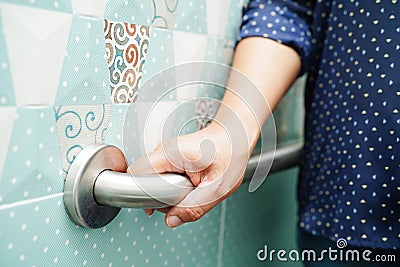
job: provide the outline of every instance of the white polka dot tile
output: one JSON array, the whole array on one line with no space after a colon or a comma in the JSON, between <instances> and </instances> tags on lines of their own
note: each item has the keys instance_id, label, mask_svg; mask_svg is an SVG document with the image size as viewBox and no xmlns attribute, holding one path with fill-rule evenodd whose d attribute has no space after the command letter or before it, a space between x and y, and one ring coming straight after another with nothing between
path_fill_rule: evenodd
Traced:
<instances>
[{"instance_id":1,"label":"white polka dot tile","mask_svg":"<svg viewBox=\"0 0 400 267\"><path fill-rule=\"evenodd\" d=\"M30 203L16 203L10 206L0 205L0 214L2 218L0 222L0 251L1 255L0 264L9 266L13 265L46 266L57 264L64 266L203 266L216 267L220 226L221 207L217 207L200 221L188 224L173 230L166 227L164 223L164 216L159 213L154 214L151 218L147 217L142 210L123 209L117 217L108 225L99 229L85 229L77 227L70 221L64 209L62 195L58 194L53 194L44 199L36 199Z\"/></svg>"},{"instance_id":2,"label":"white polka dot tile","mask_svg":"<svg viewBox=\"0 0 400 267\"><path fill-rule=\"evenodd\" d=\"M244 1L225 0L221 1L197 0L186 1L170 0L166 1L162 0L154 0L150 1L144 0L137 1L127 0L118 0L114 1L108 1L105 14L105 18L111 20L146 25L154 27L180 31L204 34L235 40L240 23L242 6Z\"/></svg>"},{"instance_id":3,"label":"white polka dot tile","mask_svg":"<svg viewBox=\"0 0 400 267\"><path fill-rule=\"evenodd\" d=\"M129 138L136 139L136 129L135 125L137 124L136 117L137 116L133 116L131 120L127 121L126 117L126 113L129 106L129 104L113 104L110 109L110 115L108 124L106 132L104 136L105 137L104 141L108 144L112 144L117 147L124 152L123 143L124 138ZM125 136L123 129L124 129L124 124L130 124L127 126L131 126L132 132L129 136ZM127 157L125 153L129 163L133 161L139 155ZM133 151L137 151L137 147L131 148ZM133 142L136 146L138 142Z\"/></svg>"},{"instance_id":4,"label":"white polka dot tile","mask_svg":"<svg viewBox=\"0 0 400 267\"><path fill-rule=\"evenodd\" d=\"M60 105L94 104L111 103L110 96L110 89L106 55L106 48L104 38L104 25L103 20L92 18L74 16L67 46L64 55L64 60L60 79L59 79L56 99L55 104Z\"/></svg>"},{"instance_id":5,"label":"white polka dot tile","mask_svg":"<svg viewBox=\"0 0 400 267\"><path fill-rule=\"evenodd\" d=\"M233 1L227 0L229 1L218 1L209 0L205 1L206 7L207 33L212 36L218 36L223 38L225 35L225 29L229 21L228 20L229 12L228 12ZM192 5L197 1L191 1ZM239 20L241 18L238 16ZM220 11L224 10L224 12Z\"/></svg>"},{"instance_id":6,"label":"white polka dot tile","mask_svg":"<svg viewBox=\"0 0 400 267\"><path fill-rule=\"evenodd\" d=\"M71 0L2 0L2 2L6 2L14 4L22 5L31 7L36 8L67 13L72 13Z\"/></svg>"},{"instance_id":7,"label":"white polka dot tile","mask_svg":"<svg viewBox=\"0 0 400 267\"><path fill-rule=\"evenodd\" d=\"M173 32L169 30L155 28L151 28L150 43L147 54L146 58L146 62L143 67L142 87L145 88L147 96L156 98L158 94L163 93L167 87L170 88L170 85L164 83L157 86L155 84L156 81L152 78L159 74L160 72L173 66L176 64L174 56L174 47ZM170 100L172 101L176 100L176 95L173 91ZM171 70L169 79L173 79L175 74Z\"/></svg>"},{"instance_id":8,"label":"white polka dot tile","mask_svg":"<svg viewBox=\"0 0 400 267\"><path fill-rule=\"evenodd\" d=\"M21 107L16 110L11 118L15 119L13 128L9 123L4 124L12 131L1 176L0 193L1 203L7 203L45 196L53 193L62 191L63 181L62 170L55 125L54 111L52 107L34 108L36 107L29 108ZM3 109L2 113L5 114Z\"/></svg>"},{"instance_id":9,"label":"white polka dot tile","mask_svg":"<svg viewBox=\"0 0 400 267\"><path fill-rule=\"evenodd\" d=\"M198 0L196 1L190 0L186 1L180 1L176 9L176 16L174 24L172 29L176 30L201 34L207 34L207 20L206 22L207 14L207 5L205 0ZM223 12L222 8L218 12ZM218 8L215 6L216 10Z\"/></svg>"},{"instance_id":10,"label":"white polka dot tile","mask_svg":"<svg viewBox=\"0 0 400 267\"><path fill-rule=\"evenodd\" d=\"M207 35L234 40L236 39L237 33L240 26L242 12L243 0L229 0L221 1L205 0L206 10L206 17ZM192 1L193 3L198 1Z\"/></svg>"},{"instance_id":11,"label":"white polka dot tile","mask_svg":"<svg viewBox=\"0 0 400 267\"><path fill-rule=\"evenodd\" d=\"M146 25L150 26L153 20L152 13L152 5L154 5L154 1L142 0L118 0L116 1L107 1L107 4L105 12L105 18L109 20L116 21Z\"/></svg>"},{"instance_id":12,"label":"white polka dot tile","mask_svg":"<svg viewBox=\"0 0 400 267\"><path fill-rule=\"evenodd\" d=\"M242 16L242 11L243 5L249 0L231 0L229 8L226 12L228 12L226 25L224 33L224 38L235 41L237 37L238 33L238 30L240 27Z\"/></svg>"},{"instance_id":13,"label":"white polka dot tile","mask_svg":"<svg viewBox=\"0 0 400 267\"><path fill-rule=\"evenodd\" d=\"M238 191L226 200L223 249L221 258L222 266L228 267L233 266L290 266L299 267L303 266L302 262L280 262L274 258L273 262L262 262L257 259L257 252L262 249L267 245L269 253L272 249L283 248L288 251L293 249L297 249L296 237L296 211L297 205L295 197L298 169L292 169L269 176L262 186L256 191L252 193L248 193L248 184L244 184ZM262 203L260 206L253 203Z\"/></svg>"}]
</instances>

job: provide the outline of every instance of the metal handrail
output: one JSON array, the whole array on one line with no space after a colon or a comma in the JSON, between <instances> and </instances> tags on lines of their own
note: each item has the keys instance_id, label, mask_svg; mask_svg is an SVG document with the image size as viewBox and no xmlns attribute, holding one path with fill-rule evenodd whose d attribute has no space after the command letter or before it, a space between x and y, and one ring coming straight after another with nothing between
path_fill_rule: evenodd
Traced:
<instances>
[{"instance_id":1,"label":"metal handrail","mask_svg":"<svg viewBox=\"0 0 400 267\"><path fill-rule=\"evenodd\" d=\"M264 152L260 154L251 156L248 163L245 175L245 181L254 178L265 178L263 177L257 177L257 174L255 172L257 166L268 163L272 161L272 165L270 170L268 174L276 173L277 172L294 167L299 165L301 159L303 146L303 142L299 142L291 144L276 149L275 151L270 151Z\"/></svg>"},{"instance_id":2,"label":"metal handrail","mask_svg":"<svg viewBox=\"0 0 400 267\"><path fill-rule=\"evenodd\" d=\"M64 186L64 202L65 208L70 218L75 224L88 228L99 228L109 223L118 213L121 207L140 208L160 208L178 204L185 196L195 188L188 177L182 174L170 173L165 174L141 176L135 175L133 180L131 174L125 173L127 167L124 155L117 147L103 144L92 144L84 149L78 154L70 168ZM300 161L302 146L301 142L286 147L252 156L249 161L245 175L245 181L260 174L256 172L257 166L273 162L270 173L296 166Z\"/></svg>"}]
</instances>

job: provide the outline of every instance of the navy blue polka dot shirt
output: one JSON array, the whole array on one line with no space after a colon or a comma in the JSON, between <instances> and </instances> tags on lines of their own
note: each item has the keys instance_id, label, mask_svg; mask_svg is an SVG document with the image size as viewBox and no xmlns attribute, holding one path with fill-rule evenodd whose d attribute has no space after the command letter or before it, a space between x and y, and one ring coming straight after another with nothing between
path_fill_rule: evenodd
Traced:
<instances>
[{"instance_id":1,"label":"navy blue polka dot shirt","mask_svg":"<svg viewBox=\"0 0 400 267\"><path fill-rule=\"evenodd\" d=\"M346 238L351 245L379 248L400 248L400 59L400 1L394 0L296 0L253 0L245 7L239 39L255 36L261 36L275 40L291 47L297 51L302 61L302 73L308 72L308 81L306 87L306 120L304 157L305 161L301 169L298 187L299 211L299 226L307 232L332 239Z\"/></svg>"}]
</instances>

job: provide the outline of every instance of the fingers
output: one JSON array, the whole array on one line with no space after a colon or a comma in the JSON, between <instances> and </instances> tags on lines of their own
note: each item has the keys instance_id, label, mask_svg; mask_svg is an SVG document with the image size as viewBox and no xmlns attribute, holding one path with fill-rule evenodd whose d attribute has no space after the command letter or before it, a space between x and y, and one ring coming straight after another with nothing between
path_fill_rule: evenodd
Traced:
<instances>
[{"instance_id":1,"label":"fingers","mask_svg":"<svg viewBox=\"0 0 400 267\"><path fill-rule=\"evenodd\" d=\"M150 216L154 214L155 209L144 209L142 210L147 214L145 215ZM165 214L171 209L171 207L167 207L165 208L160 208L156 209L158 211Z\"/></svg>"},{"instance_id":2,"label":"fingers","mask_svg":"<svg viewBox=\"0 0 400 267\"><path fill-rule=\"evenodd\" d=\"M163 173L167 172L170 167L168 162L165 158L163 152L159 150L155 150L151 152L150 152L146 155L138 159L134 162L128 167L127 172L133 174L139 174L144 175L158 173Z\"/></svg>"},{"instance_id":3,"label":"fingers","mask_svg":"<svg viewBox=\"0 0 400 267\"><path fill-rule=\"evenodd\" d=\"M168 207L164 208L160 208L156 210L158 211L165 214L171 209L171 207Z\"/></svg>"},{"instance_id":4,"label":"fingers","mask_svg":"<svg viewBox=\"0 0 400 267\"><path fill-rule=\"evenodd\" d=\"M145 175L150 174L160 173L175 172L183 173L184 171L182 166L182 162L172 164L169 157L166 156L165 150L170 151L170 144L163 145L165 144L161 143L153 150L135 161L129 166L127 171L128 173Z\"/></svg>"},{"instance_id":5,"label":"fingers","mask_svg":"<svg viewBox=\"0 0 400 267\"><path fill-rule=\"evenodd\" d=\"M146 174L162 173L171 172L171 166L164 156L163 152L159 145L155 150L140 158L133 163L128 167L127 172L133 174L148 175ZM147 216L154 214L155 209L143 209ZM158 209L160 211L164 211L165 214L170 208L166 208L166 210ZM177 170L172 170L175 171Z\"/></svg>"},{"instance_id":6,"label":"fingers","mask_svg":"<svg viewBox=\"0 0 400 267\"><path fill-rule=\"evenodd\" d=\"M219 181L215 181L210 183L202 183L194 190L185 197L178 205L173 207L167 212L165 221L168 227L174 228L184 223L196 221L205 215L209 211L218 204L231 194L233 193L233 189L238 187L231 185L227 186L222 185Z\"/></svg>"},{"instance_id":7,"label":"fingers","mask_svg":"<svg viewBox=\"0 0 400 267\"><path fill-rule=\"evenodd\" d=\"M177 139L174 139L164 144L160 144L155 150L142 157L131 164L127 171L133 174L140 174L144 175L158 173L178 172L187 174L196 188L185 197L177 206L158 209L157 210L166 214L166 223L169 227L173 228L187 222L192 222L198 220L219 203L235 191L240 183L243 176L247 161L246 155L238 158L233 161L232 156L228 153L221 153L216 157L216 147L211 145L210 140L204 142L199 136L194 136L180 139L180 145L177 144ZM146 209L145 211L148 216L154 213L154 209ZM218 151L225 151L224 147Z\"/></svg>"}]
</instances>

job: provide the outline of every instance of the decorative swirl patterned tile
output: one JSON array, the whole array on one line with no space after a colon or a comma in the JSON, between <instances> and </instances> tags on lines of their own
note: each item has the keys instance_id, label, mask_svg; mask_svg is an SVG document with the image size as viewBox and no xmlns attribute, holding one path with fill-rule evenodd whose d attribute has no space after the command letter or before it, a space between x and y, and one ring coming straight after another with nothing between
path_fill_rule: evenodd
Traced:
<instances>
[{"instance_id":1,"label":"decorative swirl patterned tile","mask_svg":"<svg viewBox=\"0 0 400 267\"><path fill-rule=\"evenodd\" d=\"M133 24L114 22L105 20L104 27L108 66L110 74L111 98L114 103L130 103L135 101L142 77L143 67L145 62L150 40L150 28L147 26Z\"/></svg>"},{"instance_id":2,"label":"decorative swirl patterned tile","mask_svg":"<svg viewBox=\"0 0 400 267\"><path fill-rule=\"evenodd\" d=\"M70 166L78 153L86 146L93 143L103 143L104 141L110 114L110 105L101 104L103 105L79 106L59 106L54 108L59 145L59 149L61 156L61 160L64 174L68 172Z\"/></svg>"},{"instance_id":3,"label":"decorative swirl patterned tile","mask_svg":"<svg viewBox=\"0 0 400 267\"><path fill-rule=\"evenodd\" d=\"M151 10L152 26L162 28L172 28L172 25L175 20L176 16L176 10L178 6L179 0L166 0L162 1L158 0L151 0L151 6L150 4Z\"/></svg>"},{"instance_id":4,"label":"decorative swirl patterned tile","mask_svg":"<svg viewBox=\"0 0 400 267\"><path fill-rule=\"evenodd\" d=\"M215 99L206 98L202 99L199 99L196 108L197 126L197 130L200 130L207 127L215 116L217 112L219 107L219 101Z\"/></svg>"},{"instance_id":5,"label":"decorative swirl patterned tile","mask_svg":"<svg viewBox=\"0 0 400 267\"><path fill-rule=\"evenodd\" d=\"M110 20L140 24L161 28L174 29L177 13L177 9L186 1L172 0L122 0L116 0L114 1L108 1L105 14L105 18ZM193 7L193 2L197 2L198 0L194 1L190 1ZM194 18L186 18L190 21Z\"/></svg>"}]
</instances>

